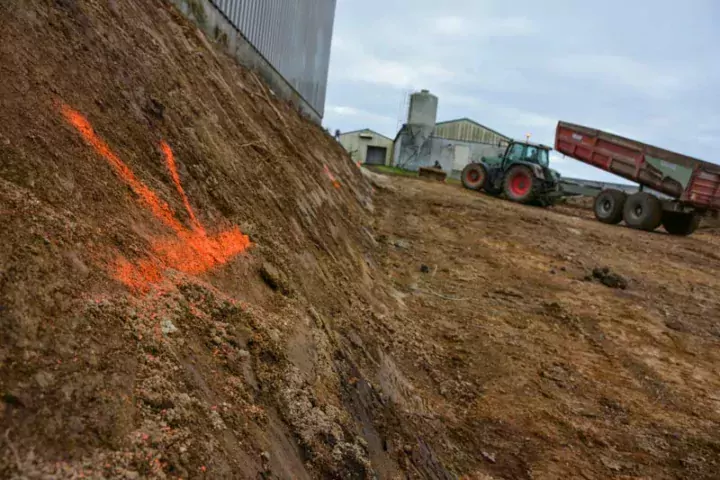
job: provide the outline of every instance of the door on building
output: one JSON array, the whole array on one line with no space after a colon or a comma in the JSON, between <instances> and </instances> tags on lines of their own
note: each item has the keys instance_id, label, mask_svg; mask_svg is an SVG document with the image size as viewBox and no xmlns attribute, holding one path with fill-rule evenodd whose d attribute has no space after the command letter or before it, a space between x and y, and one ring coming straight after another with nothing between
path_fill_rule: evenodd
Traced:
<instances>
[{"instance_id":1,"label":"door on building","mask_svg":"<svg viewBox=\"0 0 720 480\"><path fill-rule=\"evenodd\" d=\"M367 146L367 153L365 163L371 165L385 165L387 154L387 147Z\"/></svg>"},{"instance_id":2,"label":"door on building","mask_svg":"<svg viewBox=\"0 0 720 480\"><path fill-rule=\"evenodd\" d=\"M467 164L469 163L470 159L470 151L469 146L465 145L454 145L453 171L462 171Z\"/></svg>"}]
</instances>

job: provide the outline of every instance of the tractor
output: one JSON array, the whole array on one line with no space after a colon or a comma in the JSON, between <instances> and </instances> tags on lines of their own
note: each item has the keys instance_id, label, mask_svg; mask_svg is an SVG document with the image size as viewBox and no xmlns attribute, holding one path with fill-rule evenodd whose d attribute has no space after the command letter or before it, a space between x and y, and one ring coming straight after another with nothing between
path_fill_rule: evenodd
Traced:
<instances>
[{"instance_id":1,"label":"tractor","mask_svg":"<svg viewBox=\"0 0 720 480\"><path fill-rule=\"evenodd\" d=\"M512 141L506 148L503 154L497 157L482 157L479 163L469 163L461 172L461 180L464 187L473 190L483 190L488 194L497 196L502 195L514 202L544 206L552 205L563 196L559 173L549 168L549 152L551 148L543 145L526 142Z\"/></svg>"}]
</instances>

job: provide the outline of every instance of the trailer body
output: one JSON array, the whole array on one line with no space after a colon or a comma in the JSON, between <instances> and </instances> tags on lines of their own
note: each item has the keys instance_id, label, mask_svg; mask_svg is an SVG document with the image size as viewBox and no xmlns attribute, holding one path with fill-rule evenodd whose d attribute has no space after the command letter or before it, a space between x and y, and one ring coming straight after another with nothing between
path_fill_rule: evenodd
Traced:
<instances>
[{"instance_id":1,"label":"trailer body","mask_svg":"<svg viewBox=\"0 0 720 480\"><path fill-rule=\"evenodd\" d=\"M720 166L694 158L596 129L561 121L557 125L555 144L555 149L562 154L609 172L671 197L674 201L664 202L666 209L678 211L692 211L701 214L720 211Z\"/></svg>"}]
</instances>

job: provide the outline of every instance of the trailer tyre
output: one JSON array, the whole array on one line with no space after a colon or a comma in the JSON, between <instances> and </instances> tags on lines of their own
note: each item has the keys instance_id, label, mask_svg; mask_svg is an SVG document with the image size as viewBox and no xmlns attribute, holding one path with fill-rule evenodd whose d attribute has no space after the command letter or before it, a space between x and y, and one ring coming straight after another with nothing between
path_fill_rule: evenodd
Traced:
<instances>
[{"instance_id":1,"label":"trailer tyre","mask_svg":"<svg viewBox=\"0 0 720 480\"><path fill-rule=\"evenodd\" d=\"M626 200L623 212L623 217L626 224L632 228L647 231L654 231L661 223L663 215L662 205L659 199L653 195L645 192L638 192L629 196Z\"/></svg>"},{"instance_id":2,"label":"trailer tyre","mask_svg":"<svg viewBox=\"0 0 720 480\"><path fill-rule=\"evenodd\" d=\"M603 223L615 225L622 221L624 208L626 202L627 196L624 192L614 189L605 189L595 198L594 205L594 211L596 219Z\"/></svg>"},{"instance_id":3,"label":"trailer tyre","mask_svg":"<svg viewBox=\"0 0 720 480\"><path fill-rule=\"evenodd\" d=\"M666 231L671 235L686 236L692 234L698 227L701 220L701 216L691 213L667 211L663 213L662 220L662 224Z\"/></svg>"},{"instance_id":4,"label":"trailer tyre","mask_svg":"<svg viewBox=\"0 0 720 480\"><path fill-rule=\"evenodd\" d=\"M503 191L505 195L509 200L520 203L530 203L538 199L538 192L541 188L538 180L533 173L528 167L521 165L517 165L509 169L505 177L503 183Z\"/></svg>"},{"instance_id":5,"label":"trailer tyre","mask_svg":"<svg viewBox=\"0 0 720 480\"><path fill-rule=\"evenodd\" d=\"M485 187L488 178L487 171L484 165L477 163L470 163L463 168L461 175L461 180L464 187L471 190L480 190Z\"/></svg>"}]
</instances>

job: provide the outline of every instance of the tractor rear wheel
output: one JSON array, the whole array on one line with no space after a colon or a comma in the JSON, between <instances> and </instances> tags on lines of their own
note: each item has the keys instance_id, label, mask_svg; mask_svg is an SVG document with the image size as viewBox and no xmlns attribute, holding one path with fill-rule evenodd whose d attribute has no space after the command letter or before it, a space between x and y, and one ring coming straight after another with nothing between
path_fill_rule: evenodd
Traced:
<instances>
[{"instance_id":1,"label":"tractor rear wheel","mask_svg":"<svg viewBox=\"0 0 720 480\"><path fill-rule=\"evenodd\" d=\"M623 218L623 211L627 196L624 192L616 189L605 189L595 198L594 205L594 211L596 219L603 223L615 225L621 222Z\"/></svg>"},{"instance_id":2,"label":"tractor rear wheel","mask_svg":"<svg viewBox=\"0 0 720 480\"><path fill-rule=\"evenodd\" d=\"M461 180L464 187L471 190L480 190L484 187L487 180L487 171L484 165L477 163L470 163L463 168L461 175Z\"/></svg>"},{"instance_id":3,"label":"tractor rear wheel","mask_svg":"<svg viewBox=\"0 0 720 480\"><path fill-rule=\"evenodd\" d=\"M701 220L701 216L691 213L665 211L662 216L662 225L669 234L673 235L686 236L692 234L698 227Z\"/></svg>"},{"instance_id":4,"label":"tractor rear wheel","mask_svg":"<svg viewBox=\"0 0 720 480\"><path fill-rule=\"evenodd\" d=\"M537 200L539 187L539 183L530 168L522 165L516 165L507 171L503 184L503 192L508 199L515 202L527 204Z\"/></svg>"},{"instance_id":5,"label":"tractor rear wheel","mask_svg":"<svg viewBox=\"0 0 720 480\"><path fill-rule=\"evenodd\" d=\"M626 224L632 228L647 231L654 231L661 223L663 214L662 205L659 199L653 195L646 192L638 192L629 196L626 201L623 211L623 217Z\"/></svg>"}]
</instances>

